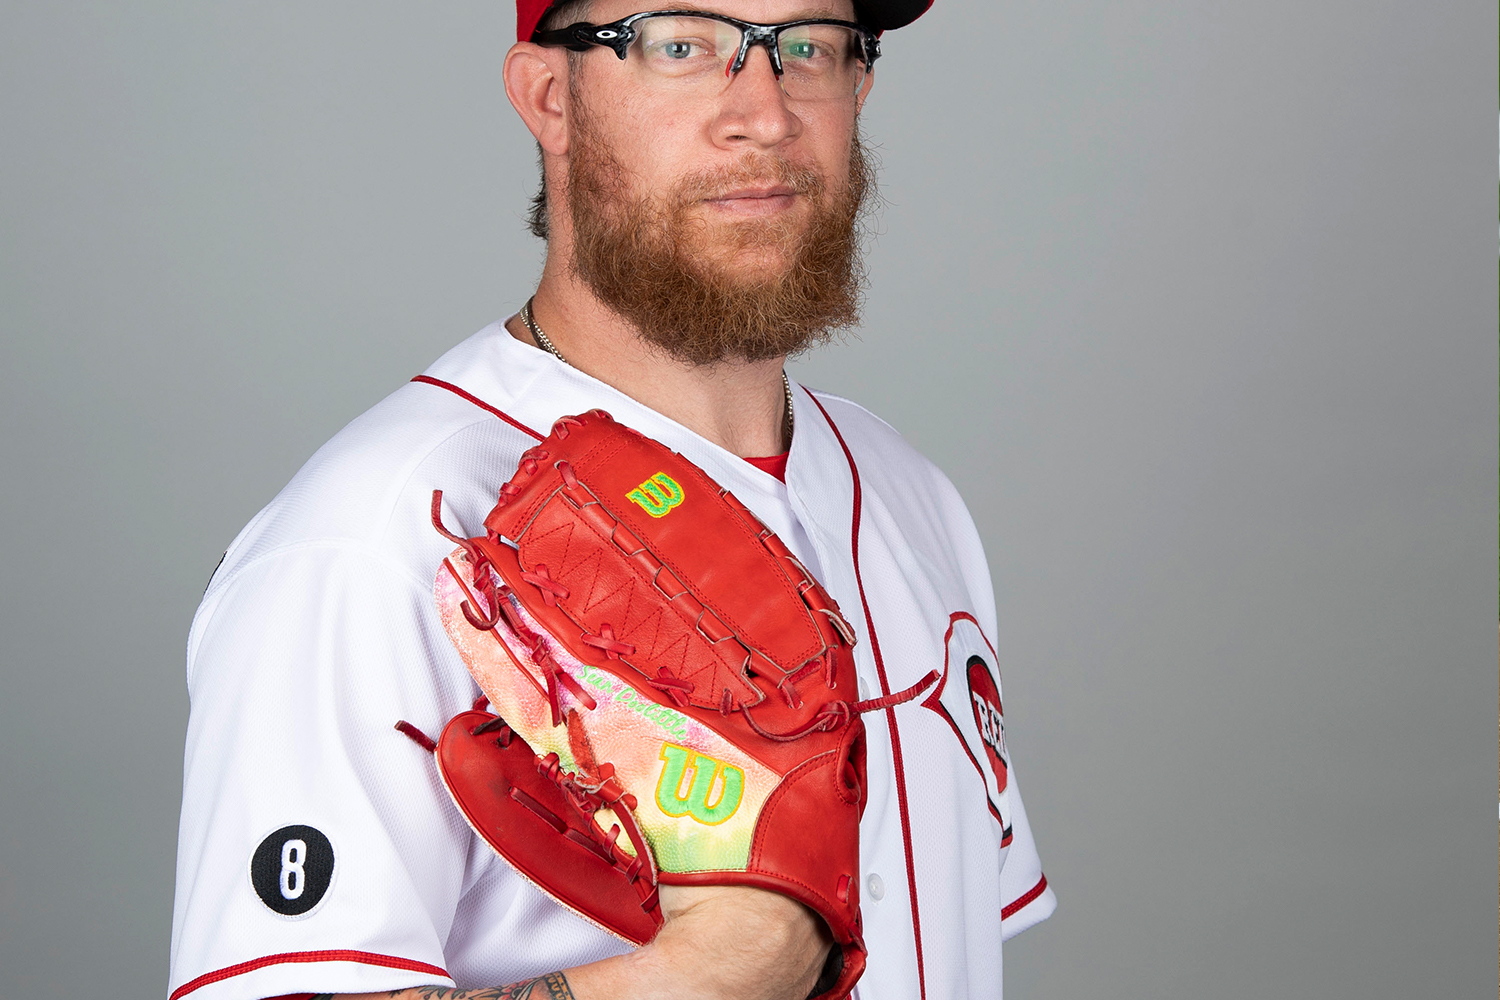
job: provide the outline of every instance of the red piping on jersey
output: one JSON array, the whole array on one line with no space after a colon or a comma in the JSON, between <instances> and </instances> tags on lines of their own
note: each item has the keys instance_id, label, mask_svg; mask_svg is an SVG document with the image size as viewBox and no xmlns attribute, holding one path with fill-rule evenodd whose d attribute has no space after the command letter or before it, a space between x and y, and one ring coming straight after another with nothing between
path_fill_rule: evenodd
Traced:
<instances>
[{"instance_id":1,"label":"red piping on jersey","mask_svg":"<svg viewBox=\"0 0 1500 1000\"><path fill-rule=\"evenodd\" d=\"M1006 906L1002 910L1002 920L1010 917L1040 896L1046 890L1048 883L1044 873L1036 885Z\"/></svg>"},{"instance_id":2,"label":"red piping on jersey","mask_svg":"<svg viewBox=\"0 0 1500 1000\"><path fill-rule=\"evenodd\" d=\"M437 975L445 979L452 979L444 969L424 962L356 950L325 950L276 954L245 962L199 976L170 993L169 1000L178 1000L204 986L275 964L334 962L348 962Z\"/></svg>"},{"instance_id":3,"label":"red piping on jersey","mask_svg":"<svg viewBox=\"0 0 1500 1000\"><path fill-rule=\"evenodd\" d=\"M543 435L518 421L496 407L482 400L454 384L424 374L413 377L410 381L429 384L449 391L498 417L508 424L540 441L544 439Z\"/></svg>"},{"instance_id":4,"label":"red piping on jersey","mask_svg":"<svg viewBox=\"0 0 1500 1000\"><path fill-rule=\"evenodd\" d=\"M819 410L840 444L850 468L853 486L851 541L852 564L883 697L891 693L873 620L863 584L859 561L859 537L862 501L862 488L856 463L851 451L828 411L812 392L802 387ZM902 830L915 944L920 995L925 1000L925 975L909 813L902 752L894 710L892 706L885 709L890 733L900 821Z\"/></svg>"},{"instance_id":5,"label":"red piping on jersey","mask_svg":"<svg viewBox=\"0 0 1500 1000\"><path fill-rule=\"evenodd\" d=\"M969 746L951 715L939 699L949 675L951 649L949 645L956 623L960 620L967 620L973 623L990 650L992 658L997 658L994 648L985 635L976 618L968 612L953 612L943 639L945 658L942 676L928 697L921 702L922 706L932 710L947 722L971 763L987 788L988 781L982 766ZM1004 821L986 791L986 803L991 813L1004 830ZM1004 836L1000 845L1003 849L1011 842L1011 836Z\"/></svg>"}]
</instances>

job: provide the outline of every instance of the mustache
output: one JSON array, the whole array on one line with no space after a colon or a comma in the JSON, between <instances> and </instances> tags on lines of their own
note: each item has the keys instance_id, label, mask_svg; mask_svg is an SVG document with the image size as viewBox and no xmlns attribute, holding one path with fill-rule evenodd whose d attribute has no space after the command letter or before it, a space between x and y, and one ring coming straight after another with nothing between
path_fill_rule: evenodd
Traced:
<instances>
[{"instance_id":1,"label":"mustache","mask_svg":"<svg viewBox=\"0 0 1500 1000\"><path fill-rule=\"evenodd\" d=\"M733 192L747 188L785 187L797 194L821 200L828 186L822 175L812 168L794 164L784 158L768 154L747 153L735 164L701 171L685 176L674 185L670 200L674 207L683 207L702 201L721 198Z\"/></svg>"}]
</instances>

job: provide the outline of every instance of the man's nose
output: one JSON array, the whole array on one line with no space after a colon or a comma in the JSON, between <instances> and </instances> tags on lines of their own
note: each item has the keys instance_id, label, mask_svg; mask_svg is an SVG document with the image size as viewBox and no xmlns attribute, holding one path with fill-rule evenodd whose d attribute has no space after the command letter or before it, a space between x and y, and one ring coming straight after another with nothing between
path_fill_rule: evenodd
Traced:
<instances>
[{"instance_id":1,"label":"man's nose","mask_svg":"<svg viewBox=\"0 0 1500 1000\"><path fill-rule=\"evenodd\" d=\"M800 135L804 124L791 109L772 66L769 54L761 45L751 47L739 72L731 79L720 100L719 114L714 127L716 141L722 145L735 146L749 143L764 148L772 148Z\"/></svg>"}]
</instances>

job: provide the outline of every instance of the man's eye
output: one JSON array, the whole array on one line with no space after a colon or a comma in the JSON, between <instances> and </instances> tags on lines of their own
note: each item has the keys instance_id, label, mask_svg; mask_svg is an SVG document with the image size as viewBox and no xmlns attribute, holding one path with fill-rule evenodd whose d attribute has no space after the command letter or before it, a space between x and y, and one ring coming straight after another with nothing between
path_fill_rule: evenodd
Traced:
<instances>
[{"instance_id":1,"label":"man's eye","mask_svg":"<svg viewBox=\"0 0 1500 1000\"><path fill-rule=\"evenodd\" d=\"M808 59L814 57L817 53L816 46L812 43L808 41L792 42L786 49L786 55L796 59Z\"/></svg>"},{"instance_id":2,"label":"man's eye","mask_svg":"<svg viewBox=\"0 0 1500 1000\"><path fill-rule=\"evenodd\" d=\"M689 40L670 40L661 44L658 50L662 55L672 59L685 59L695 55L695 45Z\"/></svg>"}]
</instances>

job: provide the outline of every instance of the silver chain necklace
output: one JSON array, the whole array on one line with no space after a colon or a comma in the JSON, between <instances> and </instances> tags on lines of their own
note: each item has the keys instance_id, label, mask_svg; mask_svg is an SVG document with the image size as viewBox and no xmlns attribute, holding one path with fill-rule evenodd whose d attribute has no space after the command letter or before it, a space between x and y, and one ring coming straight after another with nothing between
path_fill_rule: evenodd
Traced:
<instances>
[{"instance_id":1,"label":"silver chain necklace","mask_svg":"<svg viewBox=\"0 0 1500 1000\"><path fill-rule=\"evenodd\" d=\"M564 364L572 366L547 336L535 320L532 313L532 299L528 299L520 311L520 317L539 347L551 354ZM789 441L793 433L795 417L793 398L788 377L783 369L782 376L784 392L786 428L786 437Z\"/></svg>"}]
</instances>

